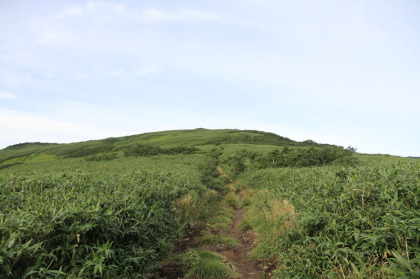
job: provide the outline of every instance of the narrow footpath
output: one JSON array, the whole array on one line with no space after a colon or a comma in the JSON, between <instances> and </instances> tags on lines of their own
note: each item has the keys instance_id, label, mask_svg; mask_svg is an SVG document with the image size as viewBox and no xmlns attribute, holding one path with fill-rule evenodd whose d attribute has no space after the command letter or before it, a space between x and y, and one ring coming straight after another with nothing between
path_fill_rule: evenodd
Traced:
<instances>
[{"instance_id":1,"label":"narrow footpath","mask_svg":"<svg viewBox=\"0 0 420 279\"><path fill-rule=\"evenodd\" d=\"M216 253L217 252L224 256L232 262L233 262L236 269L235 271L240 274L242 278L247 279L264 279L263 270L259 265L257 260L250 260L250 253L255 244L254 239L254 235L249 232L240 232L239 225L244 216L245 211L241 208L237 208L234 212L234 217L231 225L229 231L225 234L229 237L231 237L236 240L239 244L239 246L232 247L231 249L222 249L221 251L217 251L221 249L216 249ZM242 198L242 194L237 194L238 200L240 204Z\"/></svg>"},{"instance_id":2,"label":"narrow footpath","mask_svg":"<svg viewBox=\"0 0 420 279\"><path fill-rule=\"evenodd\" d=\"M197 225L188 232L184 239L180 240L175 249L174 254L182 255L191 249L197 249L210 251L220 255L220 261L232 271L234 275L228 278L235 279L262 279L267 278L260 262L256 260L251 260L251 251L255 246L255 235L250 231L245 231L241 230L241 223L245 214L245 209L243 202L245 196L244 191L239 191L235 186L235 182L231 184L229 179L226 179L229 192L223 197L222 201L214 207L214 211L206 224ZM159 272L154 274L154 277L147 277L154 279L179 279L184 278L186 271L180 261L173 261L163 266ZM222 177L226 175L221 168L218 169ZM214 277L205 277L209 279Z\"/></svg>"}]
</instances>

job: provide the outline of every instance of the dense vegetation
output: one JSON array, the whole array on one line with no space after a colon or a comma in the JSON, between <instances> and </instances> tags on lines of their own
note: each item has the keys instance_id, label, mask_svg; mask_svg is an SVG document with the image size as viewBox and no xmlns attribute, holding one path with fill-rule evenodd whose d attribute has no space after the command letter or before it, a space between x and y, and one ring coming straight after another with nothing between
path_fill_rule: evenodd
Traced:
<instances>
[{"instance_id":1,"label":"dense vegetation","mask_svg":"<svg viewBox=\"0 0 420 279\"><path fill-rule=\"evenodd\" d=\"M197 200L198 196L203 197L209 194L209 190L200 180L198 172L193 167L183 170L178 168L173 173L168 165L166 170L148 170L119 172L108 169L85 172L79 169L39 175L3 177L0 181L0 234L1 238L0 251L1 276L17 278L51 276L78 277L137 278L146 272L155 268L158 262L171 246L189 220L183 213L178 203L187 197ZM194 158L199 162L204 158Z\"/></svg>"},{"instance_id":2,"label":"dense vegetation","mask_svg":"<svg viewBox=\"0 0 420 279\"><path fill-rule=\"evenodd\" d=\"M314 147L304 148L290 148L289 146L285 146L280 149L277 148L267 153L242 150L231 156L224 159L224 161L235 176L236 175L241 174L247 167L253 170L258 169L272 168L295 167L304 167L324 165L334 162L341 165L354 165L357 161L353 155L354 151L350 147L346 149L336 146L332 147L312 148Z\"/></svg>"},{"instance_id":3,"label":"dense vegetation","mask_svg":"<svg viewBox=\"0 0 420 279\"><path fill-rule=\"evenodd\" d=\"M138 144L127 147L124 152L125 156L152 156L162 154L176 155L185 154L192 154L199 150L198 148L192 147L181 147L163 148L155 146L148 145L142 144Z\"/></svg>"},{"instance_id":4,"label":"dense vegetation","mask_svg":"<svg viewBox=\"0 0 420 279\"><path fill-rule=\"evenodd\" d=\"M313 141L300 143L271 133L252 131L228 130L215 130L197 129L192 130L168 131L144 134L124 137L67 144L43 143L23 143L10 146L0 151L0 166L10 165L11 167L13 163L26 163L41 162L65 158L77 158L115 152L123 154L139 156L146 155L189 153L194 153L198 149L208 151L218 145L223 144L244 144L278 146L286 145L303 147L308 146L324 147L329 145L323 145L315 144Z\"/></svg>"},{"instance_id":5,"label":"dense vegetation","mask_svg":"<svg viewBox=\"0 0 420 279\"><path fill-rule=\"evenodd\" d=\"M420 276L420 208L419 204L420 176L419 162L412 159L357 154L354 149L316 143L312 141L298 142L269 133L251 131L198 129L194 130L158 132L126 137L67 144L29 143L14 145L0 151L0 278L138 278L157 268L175 242L189 226L206 214L206 205L220 198L227 191L217 168L221 166L229 176L252 188L253 196L249 199L244 227L259 234L259 244L252 255L275 264L271 275L276 278L408 278Z\"/></svg>"},{"instance_id":6,"label":"dense vegetation","mask_svg":"<svg viewBox=\"0 0 420 279\"><path fill-rule=\"evenodd\" d=\"M278 260L278 270L274 273L281 278L307 278L316 277L349 278L386 278L400 276L407 278L415 278L419 277L420 247L420 169L417 163L397 163L370 167L330 167L267 169L254 172L247 176L246 181L252 188L260 190L256 198L260 201L252 210L253 214L249 220L258 230L261 235L261 242L254 254L258 257Z\"/></svg>"}]
</instances>

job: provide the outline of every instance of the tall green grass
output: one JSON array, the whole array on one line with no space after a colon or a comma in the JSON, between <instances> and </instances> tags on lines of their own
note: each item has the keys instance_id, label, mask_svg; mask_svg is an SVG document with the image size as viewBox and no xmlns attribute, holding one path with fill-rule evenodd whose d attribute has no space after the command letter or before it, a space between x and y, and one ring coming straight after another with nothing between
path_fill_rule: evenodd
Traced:
<instances>
[{"instance_id":1,"label":"tall green grass","mask_svg":"<svg viewBox=\"0 0 420 279\"><path fill-rule=\"evenodd\" d=\"M58 162L57 169L61 170L55 172L53 168L40 174L36 172L17 175L10 169L0 177L0 277L5 278L138 278L157 267L174 242L181 234L185 225L197 216L189 215L188 205L198 208L210 191L201 181L197 168L203 157L193 156L185 161L180 157L173 163L164 159L144 160L134 160L126 162L144 162L143 166L115 165L111 162L87 162L75 159Z\"/></svg>"},{"instance_id":2,"label":"tall green grass","mask_svg":"<svg viewBox=\"0 0 420 279\"><path fill-rule=\"evenodd\" d=\"M248 220L260 234L260 244L253 254L257 257L278 260L277 278L390 278L413 278L420 275L420 167L418 163L395 163L365 167L325 167L268 169L251 172L245 180L250 186L257 190L255 206L247 216Z\"/></svg>"},{"instance_id":3,"label":"tall green grass","mask_svg":"<svg viewBox=\"0 0 420 279\"><path fill-rule=\"evenodd\" d=\"M240 278L239 275L234 272L227 266L222 262L225 259L220 255L215 253L207 250L196 249L192 249L185 253L182 260L187 267L187 271L185 275L185 279L214 279L218 278L223 279L236 278Z\"/></svg>"}]
</instances>

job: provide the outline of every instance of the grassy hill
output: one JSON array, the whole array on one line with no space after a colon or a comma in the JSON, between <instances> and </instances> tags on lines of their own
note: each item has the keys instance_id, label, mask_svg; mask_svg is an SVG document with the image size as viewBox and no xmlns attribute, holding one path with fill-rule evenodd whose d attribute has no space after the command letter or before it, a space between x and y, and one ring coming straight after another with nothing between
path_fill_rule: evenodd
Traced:
<instances>
[{"instance_id":1,"label":"grassy hill","mask_svg":"<svg viewBox=\"0 0 420 279\"><path fill-rule=\"evenodd\" d=\"M140 144L153 147L164 148L194 147L202 151L208 151L220 144L229 145L236 145L236 149L240 148L245 149L255 149L254 145L258 145L258 149L264 149L263 145L268 150L280 146L293 146L297 147L312 146L322 147L327 145L320 145L309 141L301 143L271 133L255 131L194 129L196 130L180 130L156 132L130 136L65 144L33 142L35 143L22 143L10 146L4 149L0 150L0 169L13 166L18 164L44 162L58 159L84 157L93 155L110 153L115 152L120 155L125 151Z\"/></svg>"},{"instance_id":2,"label":"grassy hill","mask_svg":"<svg viewBox=\"0 0 420 279\"><path fill-rule=\"evenodd\" d=\"M210 274L210 270L199 269L209 263L223 265L229 278L238 278L228 269L236 265L215 254L211 260L205 260L206 250L174 248L197 227L208 227L209 231L197 233L198 243L207 243L211 240L218 248L233 219L233 210L242 210L244 218L235 227L238 235L247 234L256 236L252 257L268 266L266 276L272 278L415 278L419 275L420 251L420 160L392 156L358 154L351 149L309 141L298 142L270 133L256 131L196 129L160 132L66 144L46 143L21 143L0 150L0 278L140 278L153 276L163 263L175 264L186 276L194 270L197 278ZM208 278L220 278L224 276L216 275Z\"/></svg>"}]
</instances>

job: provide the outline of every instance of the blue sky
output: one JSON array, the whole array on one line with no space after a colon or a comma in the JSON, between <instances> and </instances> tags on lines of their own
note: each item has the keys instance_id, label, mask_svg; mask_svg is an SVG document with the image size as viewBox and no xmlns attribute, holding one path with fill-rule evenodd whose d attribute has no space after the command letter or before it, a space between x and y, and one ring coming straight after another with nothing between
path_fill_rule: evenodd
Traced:
<instances>
[{"instance_id":1,"label":"blue sky","mask_svg":"<svg viewBox=\"0 0 420 279\"><path fill-rule=\"evenodd\" d=\"M385 0L339 1L226 0L222 1L42 1L0 0L0 149L12 144L31 141L54 142L69 142L120 136L171 129L210 128L231 128L269 131L299 141L311 139L317 142L356 147L361 153L380 153L404 156L420 156L420 0L389 1Z\"/></svg>"}]
</instances>

